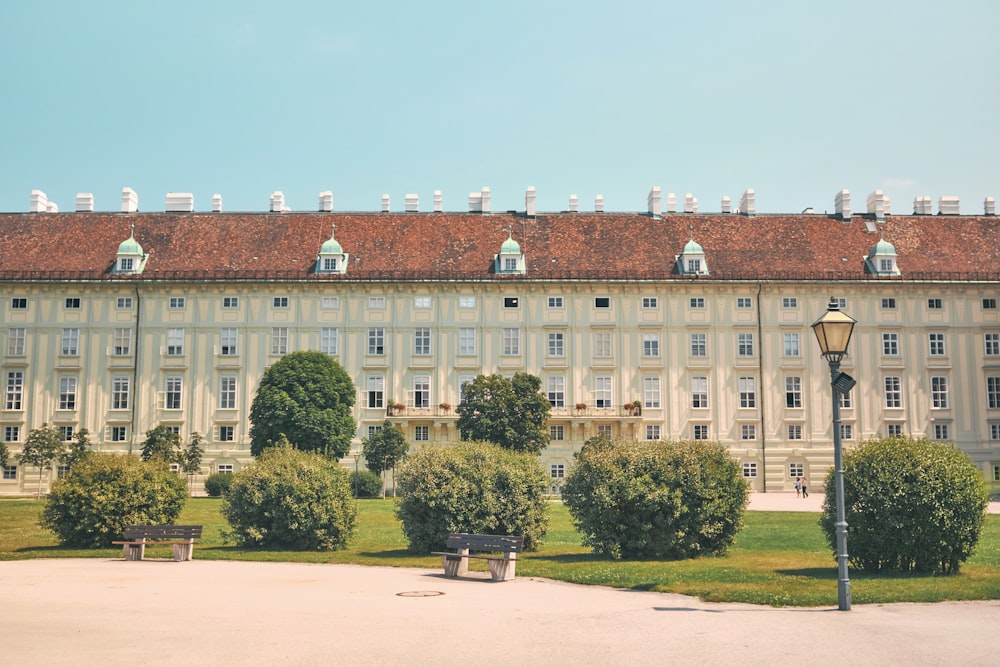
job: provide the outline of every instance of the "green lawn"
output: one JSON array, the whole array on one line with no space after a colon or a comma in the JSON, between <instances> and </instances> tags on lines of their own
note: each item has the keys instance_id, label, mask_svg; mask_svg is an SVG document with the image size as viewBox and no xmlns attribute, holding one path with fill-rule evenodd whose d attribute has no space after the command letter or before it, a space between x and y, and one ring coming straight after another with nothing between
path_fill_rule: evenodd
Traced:
<instances>
[{"instance_id":1,"label":"green lawn","mask_svg":"<svg viewBox=\"0 0 1000 667\"><path fill-rule=\"evenodd\" d=\"M715 601L738 601L779 606L835 606L837 601L836 564L818 526L818 513L747 512L746 526L727 555L674 562L654 561L617 561L593 554L583 547L566 508L558 503L551 503L549 534L539 552L524 554L517 564L518 576L538 576L570 582L679 593ZM190 499L177 523L204 525L204 533L195 550L196 559L312 562L411 567L439 567L437 557L409 554L399 523L393 515L393 500L364 500L359 502L359 529L349 549L337 552L298 552L245 550L226 543L222 535L227 525L220 512L220 499L196 498ZM989 516L976 554L963 565L959 576L871 576L851 571L852 599L855 604L921 601L1000 599L1000 516ZM36 525L44 501L8 498L0 500L0 560L59 557L121 557L119 549L83 550L59 547L51 534ZM149 555L169 557L168 549L148 550Z\"/></svg>"}]
</instances>

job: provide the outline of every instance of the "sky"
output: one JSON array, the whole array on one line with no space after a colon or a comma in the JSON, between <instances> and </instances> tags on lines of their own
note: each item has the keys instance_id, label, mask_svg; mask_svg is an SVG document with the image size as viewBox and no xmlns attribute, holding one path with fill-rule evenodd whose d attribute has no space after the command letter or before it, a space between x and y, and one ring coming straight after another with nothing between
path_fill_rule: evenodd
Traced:
<instances>
[{"instance_id":1,"label":"sky","mask_svg":"<svg viewBox=\"0 0 1000 667\"><path fill-rule=\"evenodd\" d=\"M848 188L854 211L864 211L866 195L881 188L896 214L910 214L915 197L959 196L962 214L982 214L985 196L1000 196L1000 2L989 0L696 1L396 0L123 2L34 0L1 3L0 20L0 212L28 211L31 190L40 189L65 212L74 210L76 193L93 193L98 211L119 211L123 186L137 191L140 211L163 211L166 192L193 192L196 210L211 210L212 195L221 194L225 211L267 211L271 193L280 190L292 211L317 210L320 191L332 190L337 211L378 211L383 193L401 211L405 194L418 194L421 210L431 210L434 190L442 190L445 211L466 211L469 193L490 187L493 211L524 210L525 189L536 187L538 212L566 210L574 193L586 212L600 193L608 211L645 211L650 188L698 198L700 212L719 211L723 194L736 204L745 189L755 189L757 212L833 211L836 192Z\"/></svg>"}]
</instances>

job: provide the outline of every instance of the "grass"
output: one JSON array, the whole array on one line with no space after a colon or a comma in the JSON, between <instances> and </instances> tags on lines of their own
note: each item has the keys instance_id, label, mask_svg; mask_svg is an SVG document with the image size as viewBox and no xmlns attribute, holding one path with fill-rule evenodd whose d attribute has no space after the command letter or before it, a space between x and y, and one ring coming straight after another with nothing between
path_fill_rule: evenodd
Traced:
<instances>
[{"instance_id":1,"label":"grass","mask_svg":"<svg viewBox=\"0 0 1000 667\"><path fill-rule=\"evenodd\" d=\"M539 551L522 555L518 562L518 575L543 577L570 582L685 594L712 601L731 601L778 606L835 606L837 595L836 564L818 525L818 513L776 512L746 512L746 527L726 556L677 561L615 560L592 554L581 542L567 509L557 502L550 505L549 533ZM324 563L439 568L438 558L409 552L391 500L360 500L358 530L348 549L336 552L298 552L243 549L226 542L222 532L227 528L218 499L196 498L189 500L177 523L204 525L203 537L196 547L196 559ZM867 575L852 569L852 600L855 604L1000 599L1000 516L989 516L976 553L955 576ZM44 500L0 498L0 560L83 557L120 558L120 549L72 549L59 546L52 534L36 525ZM152 557L169 557L168 548L147 550Z\"/></svg>"}]
</instances>

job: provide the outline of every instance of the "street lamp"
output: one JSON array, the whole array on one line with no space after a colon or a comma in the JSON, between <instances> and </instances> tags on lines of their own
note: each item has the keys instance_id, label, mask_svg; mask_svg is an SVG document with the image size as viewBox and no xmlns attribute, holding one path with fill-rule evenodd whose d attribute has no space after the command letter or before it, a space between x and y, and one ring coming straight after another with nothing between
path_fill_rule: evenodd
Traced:
<instances>
[{"instance_id":1,"label":"street lamp","mask_svg":"<svg viewBox=\"0 0 1000 667\"><path fill-rule=\"evenodd\" d=\"M848 573L847 528L844 493L843 464L840 407L840 396L847 394L855 384L855 380L849 375L840 371L840 362L846 353L856 320L840 311L837 299L831 297L827 310L812 326L820 347L822 355L829 363L833 392L833 429L837 520L835 525L838 567L838 609L845 612L851 609L850 584Z\"/></svg>"},{"instance_id":2,"label":"street lamp","mask_svg":"<svg viewBox=\"0 0 1000 667\"><path fill-rule=\"evenodd\" d=\"M359 471L358 467L359 463L359 459L361 454L360 450L354 450L355 467L354 490L354 496L357 500L359 496L358 482L359 484Z\"/></svg>"}]
</instances>

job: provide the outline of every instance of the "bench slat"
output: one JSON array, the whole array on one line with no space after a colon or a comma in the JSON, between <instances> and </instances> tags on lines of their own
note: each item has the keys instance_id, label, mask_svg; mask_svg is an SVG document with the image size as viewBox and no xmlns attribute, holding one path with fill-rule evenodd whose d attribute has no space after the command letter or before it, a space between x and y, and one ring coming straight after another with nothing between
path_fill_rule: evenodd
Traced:
<instances>
[{"instance_id":1,"label":"bench slat","mask_svg":"<svg viewBox=\"0 0 1000 667\"><path fill-rule=\"evenodd\" d=\"M202 531L202 526L182 526L167 525L163 526L127 526L123 532L123 538L127 540L154 539L183 539L188 540L201 537Z\"/></svg>"},{"instance_id":2,"label":"bench slat","mask_svg":"<svg viewBox=\"0 0 1000 667\"><path fill-rule=\"evenodd\" d=\"M460 533L448 535L447 548L452 549L467 549L481 551L513 552L517 553L523 551L524 540L523 536L487 535L481 535Z\"/></svg>"}]
</instances>

